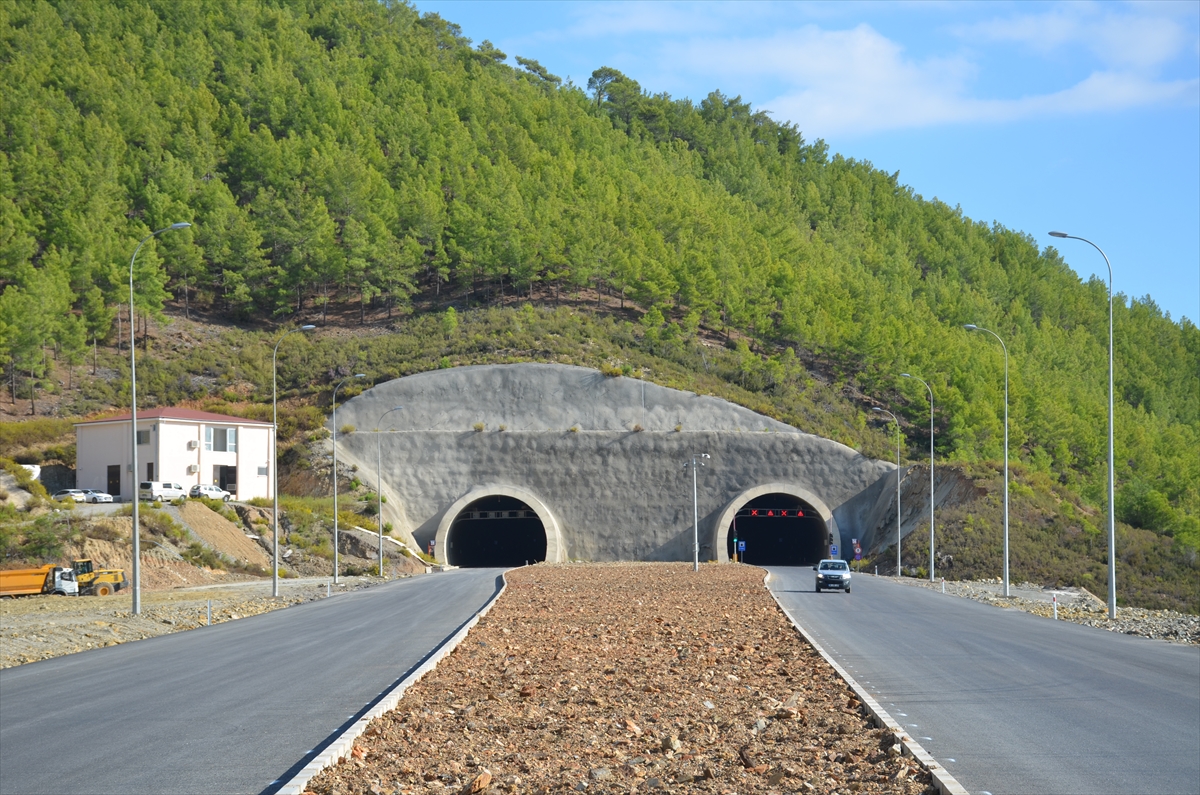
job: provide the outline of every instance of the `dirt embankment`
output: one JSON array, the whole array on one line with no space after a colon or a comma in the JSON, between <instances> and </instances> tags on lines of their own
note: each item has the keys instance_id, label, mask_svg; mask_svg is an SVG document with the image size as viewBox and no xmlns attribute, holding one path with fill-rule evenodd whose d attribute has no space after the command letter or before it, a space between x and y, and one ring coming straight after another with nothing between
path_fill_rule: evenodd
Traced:
<instances>
[{"instance_id":1,"label":"dirt embankment","mask_svg":"<svg viewBox=\"0 0 1200 795\"><path fill-rule=\"evenodd\" d=\"M348 759L311 780L308 790L318 794L450 792L479 793L630 792L649 790L724 793L821 792L930 793L930 774L902 755L891 732L873 729L852 691L790 625L763 586L763 570L740 565L704 566L698 574L685 564L540 565L511 572L508 591L451 656L407 692L397 709L373 722Z\"/></svg>"},{"instance_id":2,"label":"dirt embankment","mask_svg":"<svg viewBox=\"0 0 1200 795\"><path fill-rule=\"evenodd\" d=\"M214 549L231 558L253 566L261 567L269 573L271 566L271 558L255 540L247 536L242 528L198 502L187 501L177 509L180 517L189 528L207 544Z\"/></svg>"}]
</instances>

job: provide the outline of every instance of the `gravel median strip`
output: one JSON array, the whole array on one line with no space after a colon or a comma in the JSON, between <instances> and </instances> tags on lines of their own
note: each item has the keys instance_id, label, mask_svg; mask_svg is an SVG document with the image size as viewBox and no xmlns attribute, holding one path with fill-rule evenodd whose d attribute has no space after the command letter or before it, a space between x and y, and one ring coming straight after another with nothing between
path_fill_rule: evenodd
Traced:
<instances>
[{"instance_id":1,"label":"gravel median strip","mask_svg":"<svg viewBox=\"0 0 1200 795\"><path fill-rule=\"evenodd\" d=\"M811 792L932 793L931 774L903 752L891 730L873 728L861 701L789 623L764 587L761 568L709 564L696 573L685 563L642 564L541 565L510 572L507 591L491 611L438 667L409 689L394 710L374 720L343 759L308 782L308 791L322 795L399 793L626 792L645 791L735 793Z\"/></svg>"}]
</instances>

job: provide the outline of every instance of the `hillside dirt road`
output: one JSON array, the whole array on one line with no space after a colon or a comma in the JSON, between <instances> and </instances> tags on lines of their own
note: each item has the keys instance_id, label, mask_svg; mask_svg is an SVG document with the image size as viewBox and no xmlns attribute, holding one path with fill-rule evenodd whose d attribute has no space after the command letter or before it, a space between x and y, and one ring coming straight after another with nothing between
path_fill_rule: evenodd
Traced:
<instances>
[{"instance_id":1,"label":"hillside dirt road","mask_svg":"<svg viewBox=\"0 0 1200 795\"><path fill-rule=\"evenodd\" d=\"M901 754L891 732L872 728L851 690L794 629L763 586L764 570L740 565L704 565L699 573L680 563L538 565L509 572L507 591L458 648L404 695L396 709L373 722L348 758L309 781L308 791L322 795L409 793L690 792L733 793L922 793L932 791L929 773Z\"/></svg>"}]
</instances>

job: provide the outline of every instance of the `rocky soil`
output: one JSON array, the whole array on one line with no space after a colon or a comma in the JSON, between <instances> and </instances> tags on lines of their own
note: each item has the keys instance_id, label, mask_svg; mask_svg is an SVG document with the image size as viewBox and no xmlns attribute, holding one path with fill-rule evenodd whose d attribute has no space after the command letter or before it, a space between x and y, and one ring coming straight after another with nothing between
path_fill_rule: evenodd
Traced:
<instances>
[{"instance_id":1,"label":"rocky soil","mask_svg":"<svg viewBox=\"0 0 1200 795\"><path fill-rule=\"evenodd\" d=\"M1001 579L980 581L947 581L944 585L946 594L970 599L1006 608L1021 610L1049 618L1055 614L1051 596L1058 598L1058 619L1119 633L1191 644L1200 645L1200 616L1185 614L1170 610L1154 610L1118 606L1116 619L1108 619L1107 604L1085 589L1075 588L1053 589L1030 583L1010 585L1010 597L1003 597ZM900 578L901 583L942 591L942 584L922 580Z\"/></svg>"},{"instance_id":2,"label":"rocky soil","mask_svg":"<svg viewBox=\"0 0 1200 795\"><path fill-rule=\"evenodd\" d=\"M0 669L87 650L195 628L206 625L208 600L212 600L212 620L214 624L241 618L324 597L326 593L326 581L281 581L279 599L272 599L270 582L257 581L226 586L214 586L166 591L142 591L142 614L132 614L132 598L127 591L108 597L78 597L34 596L0 599ZM343 578L344 590L365 587L381 582L378 578Z\"/></svg>"},{"instance_id":3,"label":"rocky soil","mask_svg":"<svg viewBox=\"0 0 1200 795\"><path fill-rule=\"evenodd\" d=\"M454 652L404 695L397 709L373 722L347 759L311 780L308 790L323 795L358 793L547 793L551 792L872 793L932 793L930 774L902 754L895 735L873 727L851 690L793 628L763 587L763 570L744 565L706 565L696 574L687 563L586 565L540 565L510 572L508 591Z\"/></svg>"}]
</instances>

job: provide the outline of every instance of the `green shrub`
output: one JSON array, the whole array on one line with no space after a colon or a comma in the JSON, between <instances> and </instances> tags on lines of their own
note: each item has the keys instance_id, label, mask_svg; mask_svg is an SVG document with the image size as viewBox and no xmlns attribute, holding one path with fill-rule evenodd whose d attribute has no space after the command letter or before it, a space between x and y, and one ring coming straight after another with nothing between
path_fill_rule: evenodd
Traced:
<instances>
[{"instance_id":1,"label":"green shrub","mask_svg":"<svg viewBox=\"0 0 1200 795\"><path fill-rule=\"evenodd\" d=\"M37 418L22 421L0 423L0 450L5 451L5 455L15 449L57 440L73 432L73 421L69 419Z\"/></svg>"},{"instance_id":2,"label":"green shrub","mask_svg":"<svg viewBox=\"0 0 1200 795\"><path fill-rule=\"evenodd\" d=\"M227 566L225 561L220 555L210 548L205 546L198 542L193 542L180 554L184 559L193 565L213 569L226 570Z\"/></svg>"}]
</instances>

